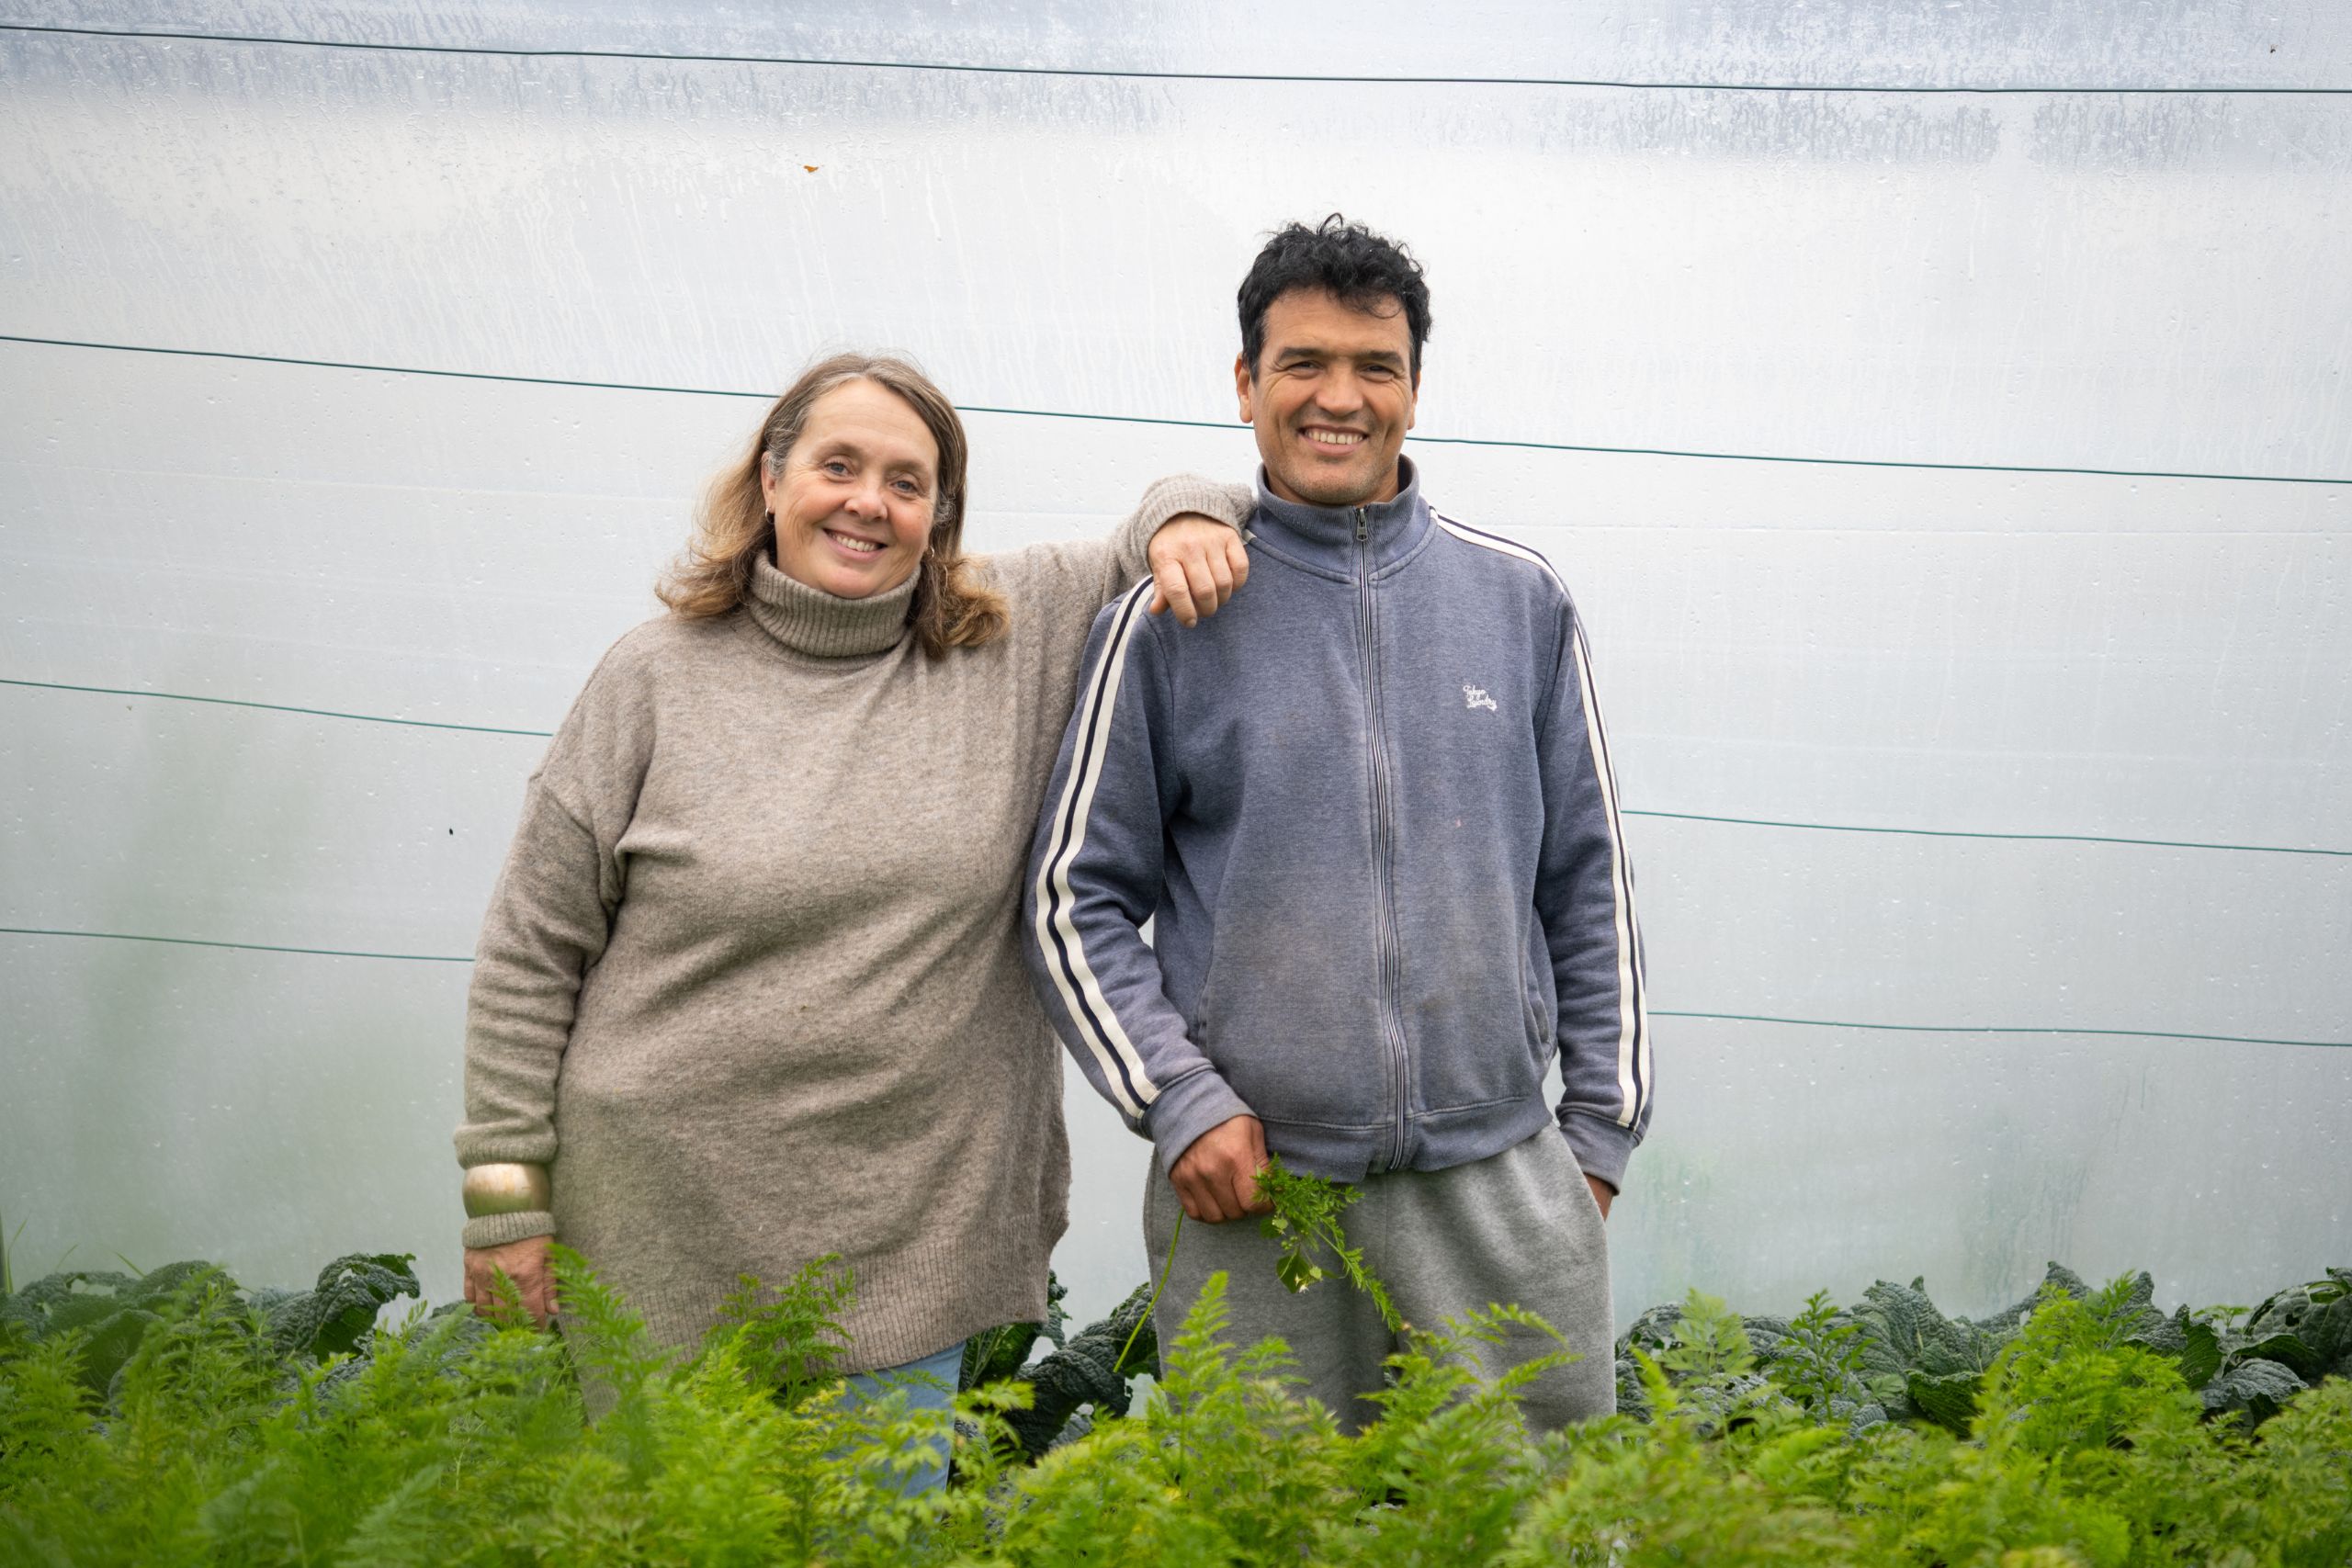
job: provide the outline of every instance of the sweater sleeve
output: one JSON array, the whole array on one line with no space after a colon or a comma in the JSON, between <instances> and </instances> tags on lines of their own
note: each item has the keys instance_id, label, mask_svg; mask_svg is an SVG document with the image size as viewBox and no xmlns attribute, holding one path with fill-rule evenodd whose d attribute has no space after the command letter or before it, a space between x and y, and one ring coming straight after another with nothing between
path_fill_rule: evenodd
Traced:
<instances>
[{"instance_id":1,"label":"sweater sleeve","mask_svg":"<svg viewBox=\"0 0 2352 1568\"><path fill-rule=\"evenodd\" d=\"M624 640L590 678L527 785L521 819L484 920L469 993L465 1048L465 1120L454 1137L460 1167L505 1162L549 1164L559 1150L553 1121L557 1080L585 976L603 955L622 895L624 870L617 850L650 761L651 724ZM490 1247L556 1231L551 1213L535 1211L471 1219L465 1227L466 1247Z\"/></svg>"},{"instance_id":2,"label":"sweater sleeve","mask_svg":"<svg viewBox=\"0 0 2352 1568\"><path fill-rule=\"evenodd\" d=\"M1255 493L1250 487L1220 483L1188 474L1162 478L1148 487L1136 510L1105 536L1035 545L992 556L988 562L999 587L1013 601L1015 616L1037 616L1048 621L1046 640L1065 644L1075 652L1099 611L1125 589L1150 574L1147 549L1155 533L1181 514L1198 513L1241 531L1255 507Z\"/></svg>"},{"instance_id":3,"label":"sweater sleeve","mask_svg":"<svg viewBox=\"0 0 2352 1568\"><path fill-rule=\"evenodd\" d=\"M1544 823L1535 893L1535 908L1544 929L1558 998L1557 1032L1564 1090L1556 1117L1584 1171L1620 1189L1630 1155L1645 1132L1651 1110L1650 1043L1641 944L1611 766L1589 667L1589 652L1574 606L1563 602L1553 691L1538 737Z\"/></svg>"},{"instance_id":4,"label":"sweater sleeve","mask_svg":"<svg viewBox=\"0 0 2352 1568\"><path fill-rule=\"evenodd\" d=\"M1162 988L1159 964L1140 931L1159 899L1166 816L1180 786L1165 742L1170 722L1169 694L1155 629L1143 622L1151 590L1146 583L1102 609L1093 627L1078 698L1046 790L1024 884L1023 942L1035 990L1061 1038L1091 1085L1154 1143L1164 1172L1202 1133L1249 1109L1194 1043Z\"/></svg>"}]
</instances>

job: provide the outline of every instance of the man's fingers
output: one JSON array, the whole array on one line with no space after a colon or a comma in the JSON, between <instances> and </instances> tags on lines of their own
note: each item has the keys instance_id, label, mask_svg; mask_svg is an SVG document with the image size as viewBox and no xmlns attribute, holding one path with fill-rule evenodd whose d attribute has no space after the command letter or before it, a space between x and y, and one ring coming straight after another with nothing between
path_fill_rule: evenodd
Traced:
<instances>
[{"instance_id":1,"label":"man's fingers","mask_svg":"<svg viewBox=\"0 0 2352 1568\"><path fill-rule=\"evenodd\" d=\"M1254 1119L1248 1124L1249 1145L1248 1159L1249 1174L1244 1190L1245 1213L1262 1213L1271 1212L1272 1205L1263 1197L1256 1175L1267 1166L1269 1156L1265 1143L1262 1124Z\"/></svg>"},{"instance_id":2,"label":"man's fingers","mask_svg":"<svg viewBox=\"0 0 2352 1568\"><path fill-rule=\"evenodd\" d=\"M1256 1175L1254 1169L1240 1165L1234 1169L1228 1190L1233 1203L1233 1217L1239 1217L1251 1212L1258 1205Z\"/></svg>"}]
</instances>

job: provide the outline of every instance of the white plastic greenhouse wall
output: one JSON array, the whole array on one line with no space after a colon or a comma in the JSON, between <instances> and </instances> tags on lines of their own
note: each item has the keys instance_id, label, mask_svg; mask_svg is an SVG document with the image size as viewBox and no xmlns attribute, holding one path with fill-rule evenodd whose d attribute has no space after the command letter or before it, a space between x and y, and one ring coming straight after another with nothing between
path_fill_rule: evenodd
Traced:
<instances>
[{"instance_id":1,"label":"white plastic greenhouse wall","mask_svg":"<svg viewBox=\"0 0 2352 1568\"><path fill-rule=\"evenodd\" d=\"M17 1274L210 1257L250 1283L300 1283L340 1252L412 1250L436 1301L457 1294L462 1010L476 930L544 737L685 537L693 497L803 363L842 345L910 350L970 412L978 548L1106 530L1149 479L1176 469L1247 479L1255 449L1233 416L1234 286L1269 228L1339 209L1409 243L1435 293L1414 459L1448 511L1544 550L1578 597L1611 726L1648 941L1657 1110L1611 1224L1618 1318L1698 1284L1755 1312L1920 1274L1946 1307L1981 1312L2029 1291L2052 1258L2093 1277L2151 1269L2163 1302L2244 1302L2352 1256L2352 14L2339 5L1887 0L1702 4L1009 5L225 4L0 2L0 1211ZM1099 1314L1146 1273L1136 1217L1147 1152L1072 1071L1073 1223L1056 1260L1080 1314Z\"/></svg>"}]
</instances>

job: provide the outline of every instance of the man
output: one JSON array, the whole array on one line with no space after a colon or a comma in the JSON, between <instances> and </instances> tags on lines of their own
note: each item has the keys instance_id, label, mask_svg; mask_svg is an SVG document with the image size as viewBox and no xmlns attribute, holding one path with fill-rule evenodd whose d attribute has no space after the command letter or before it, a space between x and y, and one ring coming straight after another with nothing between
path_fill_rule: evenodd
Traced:
<instances>
[{"instance_id":1,"label":"man","mask_svg":"<svg viewBox=\"0 0 2352 1568\"><path fill-rule=\"evenodd\" d=\"M1525 1401L1531 1421L1552 1427L1614 1409L1604 1213L1649 1118L1650 1061L1632 887L1581 629L1563 585L1539 553L1432 512L1400 446L1414 420L1430 298L1418 264L1391 242L1337 216L1274 234L1240 287L1237 392L1263 461L1250 522L1250 592L1180 639L1140 613L1148 585L1102 611L1032 852L1024 936L1046 1010L1090 1079L1156 1147L1160 1179L1147 1181L1145 1241L1157 1260L1182 1213L1189 1219L1156 1315L1165 1341L1212 1272L1225 1270L1234 1337L1283 1337L1315 1395L1357 1429L1396 1343L1365 1298L1340 1283L1292 1296L1277 1279L1254 1177L1271 1150L1293 1168L1362 1186L1344 1224L1408 1322L1431 1325L1493 1303L1518 1303L1548 1319L1583 1359L1538 1380ZM1530 1338L1497 1349L1488 1371L1554 1347ZM1542 1090L1555 1049L1566 1088L1555 1111Z\"/></svg>"}]
</instances>

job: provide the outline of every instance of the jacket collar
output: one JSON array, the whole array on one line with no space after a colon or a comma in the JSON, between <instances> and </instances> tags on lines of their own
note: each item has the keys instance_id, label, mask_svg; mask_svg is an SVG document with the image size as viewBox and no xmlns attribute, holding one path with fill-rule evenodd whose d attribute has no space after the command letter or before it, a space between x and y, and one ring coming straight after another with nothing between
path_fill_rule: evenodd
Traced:
<instances>
[{"instance_id":1,"label":"jacket collar","mask_svg":"<svg viewBox=\"0 0 2352 1568\"><path fill-rule=\"evenodd\" d=\"M1287 502L1270 491L1262 465L1258 471L1256 507L1251 525L1272 549L1317 568L1352 578L1369 550L1373 570L1379 571L1399 562L1420 544L1430 525L1429 513L1419 493L1418 472L1410 458L1398 457L1401 484L1397 494L1386 502L1357 507L1324 507Z\"/></svg>"}]
</instances>

